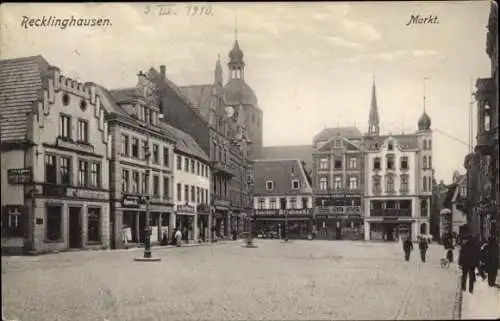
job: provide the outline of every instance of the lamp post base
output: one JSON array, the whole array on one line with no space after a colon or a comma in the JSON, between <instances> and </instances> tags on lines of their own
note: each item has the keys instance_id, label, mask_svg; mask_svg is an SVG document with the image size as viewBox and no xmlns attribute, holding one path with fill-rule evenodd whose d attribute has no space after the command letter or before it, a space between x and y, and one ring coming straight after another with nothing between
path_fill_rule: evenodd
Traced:
<instances>
[{"instance_id":1,"label":"lamp post base","mask_svg":"<svg viewBox=\"0 0 500 321\"><path fill-rule=\"evenodd\" d=\"M161 258L159 257L150 257L148 258L144 257L140 257L138 258L134 258L134 261L139 262L157 262L161 261Z\"/></svg>"}]
</instances>

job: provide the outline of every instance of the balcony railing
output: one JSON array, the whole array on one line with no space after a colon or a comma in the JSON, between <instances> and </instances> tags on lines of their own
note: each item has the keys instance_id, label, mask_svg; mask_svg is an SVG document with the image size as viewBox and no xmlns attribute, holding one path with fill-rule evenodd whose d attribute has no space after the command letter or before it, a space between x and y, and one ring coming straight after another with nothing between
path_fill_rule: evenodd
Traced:
<instances>
[{"instance_id":1,"label":"balcony railing","mask_svg":"<svg viewBox=\"0 0 500 321\"><path fill-rule=\"evenodd\" d=\"M371 209L370 212L370 216L375 217L392 216L411 217L411 213L409 209Z\"/></svg>"}]
</instances>

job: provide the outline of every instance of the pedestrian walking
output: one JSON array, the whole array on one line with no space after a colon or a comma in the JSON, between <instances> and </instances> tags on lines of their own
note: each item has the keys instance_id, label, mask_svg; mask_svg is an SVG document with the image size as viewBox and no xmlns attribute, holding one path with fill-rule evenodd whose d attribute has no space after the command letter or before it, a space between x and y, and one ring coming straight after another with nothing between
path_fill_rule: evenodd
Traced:
<instances>
[{"instance_id":1,"label":"pedestrian walking","mask_svg":"<svg viewBox=\"0 0 500 321\"><path fill-rule=\"evenodd\" d=\"M495 237L491 237L488 241L487 245L485 249L486 259L485 269L487 273L488 283L489 287L494 287L497 276L499 265L498 267L499 255L499 251L497 242Z\"/></svg>"},{"instance_id":2,"label":"pedestrian walking","mask_svg":"<svg viewBox=\"0 0 500 321\"><path fill-rule=\"evenodd\" d=\"M175 238L176 246L179 247L181 246L182 233L180 229L177 229L175 233Z\"/></svg>"},{"instance_id":3,"label":"pedestrian walking","mask_svg":"<svg viewBox=\"0 0 500 321\"><path fill-rule=\"evenodd\" d=\"M478 264L479 247L477 245L475 239L469 236L469 237L462 237L462 243L460 247L459 258L458 263L462 270L461 281L461 287L462 291L466 291L466 284L468 278L469 287L469 291L472 295L473 292L475 279L475 270Z\"/></svg>"},{"instance_id":4,"label":"pedestrian walking","mask_svg":"<svg viewBox=\"0 0 500 321\"><path fill-rule=\"evenodd\" d=\"M409 261L411 252L413 249L413 244L410 237L408 237L404 240L403 244L403 248L405 256L405 261Z\"/></svg>"},{"instance_id":5,"label":"pedestrian walking","mask_svg":"<svg viewBox=\"0 0 500 321\"><path fill-rule=\"evenodd\" d=\"M428 249L428 244L427 240L423 237L420 237L419 244L419 248L422 262L426 262L426 253Z\"/></svg>"},{"instance_id":6,"label":"pedestrian walking","mask_svg":"<svg viewBox=\"0 0 500 321\"><path fill-rule=\"evenodd\" d=\"M487 276L487 272L488 250L488 242L483 242L483 243L480 247L479 254L477 270L478 270L478 274L477 275L481 277L483 281L486 280Z\"/></svg>"}]
</instances>

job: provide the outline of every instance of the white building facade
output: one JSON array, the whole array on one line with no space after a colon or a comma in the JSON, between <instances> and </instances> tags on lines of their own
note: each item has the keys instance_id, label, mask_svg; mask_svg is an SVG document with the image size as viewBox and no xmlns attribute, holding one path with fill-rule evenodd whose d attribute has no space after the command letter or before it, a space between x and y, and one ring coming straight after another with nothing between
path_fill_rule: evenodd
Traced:
<instances>
[{"instance_id":1,"label":"white building facade","mask_svg":"<svg viewBox=\"0 0 500 321\"><path fill-rule=\"evenodd\" d=\"M211 174L208 157L193 139L187 134L164 123L163 128L173 133L177 138L177 143L174 152L175 161L174 174L174 198L175 214L171 226L182 231L182 239L187 242L210 242L212 235L211 227L212 225L212 218L210 208L210 180Z\"/></svg>"},{"instance_id":2,"label":"white building facade","mask_svg":"<svg viewBox=\"0 0 500 321\"><path fill-rule=\"evenodd\" d=\"M379 135L378 115L377 104L373 94L370 115L370 126L369 133L364 136L365 156L365 194L363 207L364 219L365 240L398 240L402 236L409 236L414 240L420 235L429 234L429 220L431 208L433 171L432 166L432 134L430 117L424 112L418 122L418 129L415 133L395 135Z\"/></svg>"}]
</instances>

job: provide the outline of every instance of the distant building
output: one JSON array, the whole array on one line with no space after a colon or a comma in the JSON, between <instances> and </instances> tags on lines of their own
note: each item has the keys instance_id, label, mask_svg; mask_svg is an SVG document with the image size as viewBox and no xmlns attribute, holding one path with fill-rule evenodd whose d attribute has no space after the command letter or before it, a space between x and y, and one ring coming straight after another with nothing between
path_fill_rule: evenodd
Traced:
<instances>
[{"instance_id":1,"label":"distant building","mask_svg":"<svg viewBox=\"0 0 500 321\"><path fill-rule=\"evenodd\" d=\"M266 234L271 233L276 236L280 235L283 236L284 230L288 224L288 236L291 238L306 238L311 234L313 229L312 194L311 183L305 173L302 163L298 160L278 160L254 160L253 165L255 174L253 190L252 192L253 198L254 218L253 233L256 235L262 233Z\"/></svg>"},{"instance_id":2,"label":"distant building","mask_svg":"<svg viewBox=\"0 0 500 321\"><path fill-rule=\"evenodd\" d=\"M312 174L313 162L313 155L314 149L311 143L308 145L296 145L274 146L264 146L262 150L262 155L261 159L298 159L304 162L305 170L310 174Z\"/></svg>"},{"instance_id":3,"label":"distant building","mask_svg":"<svg viewBox=\"0 0 500 321\"><path fill-rule=\"evenodd\" d=\"M452 235L459 235L460 233L461 227L467 224L467 192L468 194L467 176L455 172L453 178L453 183L447 186L446 196L443 201L443 208L449 210L450 217L446 223L446 226L442 226L441 232L441 236L445 233L452 233Z\"/></svg>"},{"instance_id":4,"label":"distant building","mask_svg":"<svg viewBox=\"0 0 500 321\"><path fill-rule=\"evenodd\" d=\"M374 81L372 89L372 99L369 117L369 129L363 140L365 155L365 169L364 216L365 240L395 240L404 235L408 235L413 239L420 235L429 233L429 220L431 204L433 175L432 164L432 140L431 119L424 110L418 122L418 129L415 133L392 135L394 134L380 135L379 128L378 110Z\"/></svg>"},{"instance_id":5,"label":"distant building","mask_svg":"<svg viewBox=\"0 0 500 321\"><path fill-rule=\"evenodd\" d=\"M105 111L93 84L78 82L62 75L59 68L51 66L41 55L0 61L0 133L2 234L2 251L29 252L41 252L74 248L110 248L109 220L109 160L111 156L111 145Z\"/></svg>"},{"instance_id":6,"label":"distant building","mask_svg":"<svg viewBox=\"0 0 500 321\"><path fill-rule=\"evenodd\" d=\"M362 202L364 186L364 160L362 134L357 128L349 127L342 128L327 128L321 131L313 140L312 183L313 188L314 204L315 227L317 231L317 238L328 239L363 239L364 229L362 211Z\"/></svg>"}]
</instances>

